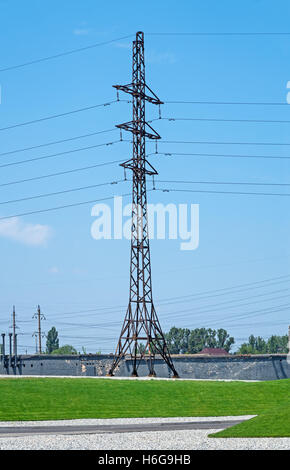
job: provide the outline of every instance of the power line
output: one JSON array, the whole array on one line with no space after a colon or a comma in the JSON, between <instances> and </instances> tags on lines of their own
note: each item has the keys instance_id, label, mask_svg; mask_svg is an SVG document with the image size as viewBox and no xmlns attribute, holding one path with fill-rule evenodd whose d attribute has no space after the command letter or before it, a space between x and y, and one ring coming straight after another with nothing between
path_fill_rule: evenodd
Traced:
<instances>
[{"instance_id":1,"label":"power line","mask_svg":"<svg viewBox=\"0 0 290 470\"><path fill-rule=\"evenodd\" d=\"M105 330L114 331L112 328L107 328L107 325L113 324L115 325L119 325L120 323L120 321L116 321L103 323L99 324L93 323L94 324L78 323L64 322L60 321L59 320L58 325L70 326L72 329L72 327L93 328L100 328Z\"/></svg>"},{"instance_id":2,"label":"power line","mask_svg":"<svg viewBox=\"0 0 290 470\"><path fill-rule=\"evenodd\" d=\"M239 313L235 315L228 316L220 319L217 319L216 322L220 323L223 321L232 322L238 320L236 319L240 319L242 320L246 318L253 317L258 317L264 314L269 314L278 312L283 311L290 305L289 303L285 303L287 304L283 304L275 306L270 307L265 309L265 308L243 313ZM196 313L200 313L202 314L213 311L211 310L203 310L205 311L198 312ZM167 314L162 317L168 320L170 315L170 314ZM180 312L171 312L172 315L176 315ZM215 319L211 319L209 320L211 324L215 321ZM223 307L226 308L230 308L228 307ZM183 317L182 315L181 318Z\"/></svg>"},{"instance_id":3,"label":"power line","mask_svg":"<svg viewBox=\"0 0 290 470\"><path fill-rule=\"evenodd\" d=\"M183 318L187 316L183 313L188 313L195 316L200 314L202 315L205 313L213 313L218 312L222 310L229 309L238 308L258 303L265 302L282 299L289 297L289 294L282 296L278 296L263 300L257 300L250 302L245 303L241 303L236 300L227 301L216 304L205 305L205 306L198 309L192 307L188 309L175 311L162 314L162 317L168 319L172 316L176 316L178 313L178 318ZM106 328L107 324L115 325L119 324L119 321L113 321L108 323L94 324L78 323L62 322L58 322L58 324L74 327L89 327L91 328L102 327L109 330L111 328ZM284 305L273 306L250 312L248 312L232 314L230 318L241 318L251 316L252 313L269 312L269 313L274 309L282 307L289 305L290 304L282 304ZM235 304L233 305L229 305L225 306L225 304ZM218 307L223 306L220 308L211 308L214 307ZM262 295L268 295L266 294L259 294ZM260 297L259 296L252 296L254 297Z\"/></svg>"},{"instance_id":4,"label":"power line","mask_svg":"<svg viewBox=\"0 0 290 470\"><path fill-rule=\"evenodd\" d=\"M53 141L46 143L18 149L6 152L4 152L0 153L0 157L3 156L9 155L26 151L44 147L57 144L63 143L76 140L93 136L100 134L116 131L117 130L116 128L112 128L112 129L103 130L77 136L65 139Z\"/></svg>"},{"instance_id":5,"label":"power line","mask_svg":"<svg viewBox=\"0 0 290 470\"><path fill-rule=\"evenodd\" d=\"M161 144L166 143L175 144L202 144L213 145L211 144L218 145L257 145L259 146L263 145L268 146L268 145L273 146L290 146L290 143L283 143L277 142L279 143L267 142L231 142L225 141L227 142L209 141L171 141L163 140L158 143Z\"/></svg>"},{"instance_id":6,"label":"power line","mask_svg":"<svg viewBox=\"0 0 290 470\"><path fill-rule=\"evenodd\" d=\"M199 302L201 300L208 299L214 297L219 297L224 295L243 294L245 291L250 290L267 287L278 284L281 284L281 282L289 282L289 279L274 283L269 283L269 279L267 286L259 285L255 287L252 286L232 292L225 292L221 289L224 292L208 295L204 295L196 299L188 298L185 300L180 299L175 301L158 302L158 305L163 305L182 304L188 302L195 301ZM80 315L85 313L91 316L109 314L113 314L117 312L122 308L124 308L124 305L117 305L114 307L102 307L90 309L79 311L67 312L63 312L53 315L58 318L63 315L68 316ZM254 295L248 296L241 299L241 298L229 300L215 304L206 305L205 304L203 308L218 306L230 303L234 303L243 300L267 296L277 293L289 291L289 287L284 289L281 289ZM194 309L195 313L197 308L193 306L191 309L179 311L180 313L186 311L191 311ZM258 281L261 283L266 282L266 281ZM265 299L264 302L269 300L271 299ZM24 323L23 319L20 323ZM169 312L170 315L173 312Z\"/></svg>"},{"instance_id":7,"label":"power line","mask_svg":"<svg viewBox=\"0 0 290 470\"><path fill-rule=\"evenodd\" d=\"M290 183L271 183L251 182L232 182L218 181L220 182L214 181L197 181L177 180L156 180L156 182L164 183L168 183L189 184L203 184L224 185L243 185L264 186L290 186Z\"/></svg>"},{"instance_id":8,"label":"power line","mask_svg":"<svg viewBox=\"0 0 290 470\"><path fill-rule=\"evenodd\" d=\"M255 323L251 321L251 327L255 327L272 326L278 326L282 325L285 327L289 326L288 325L288 321L286 320L279 322L271 320L266 321L266 320L263 319L262 323L261 321L255 322ZM240 324L235 322L234 324L230 324L227 328L230 327L231 329L232 330L238 328L247 326L248 325L244 323L240 323ZM216 325L220 325L221 324L216 322Z\"/></svg>"},{"instance_id":9,"label":"power line","mask_svg":"<svg viewBox=\"0 0 290 470\"><path fill-rule=\"evenodd\" d=\"M202 184L225 185L239 185L262 186L290 186L290 183L261 183L245 181L240 182L234 181L233 182L227 181L195 181L173 180L156 180L157 183L167 183L190 184ZM43 175L16 181L5 183L0 184L0 187L31 181L62 175L76 172L94 168L106 165L110 165L118 163L123 160L114 160L114 161L102 163L100 164L77 168L56 173L52 173L47 175ZM6 202L0 202L0 204L6 204ZM8 202L13 202L12 200Z\"/></svg>"},{"instance_id":10,"label":"power line","mask_svg":"<svg viewBox=\"0 0 290 470\"><path fill-rule=\"evenodd\" d=\"M103 315L109 313L113 313L118 312L120 308L124 308L125 307L123 304L122 306L108 307L102 307L91 309L84 310L80 311L67 312L63 312L54 315L58 318L61 316L66 315L70 316L75 315L79 315L85 313L93 314L94 315L99 314Z\"/></svg>"},{"instance_id":11,"label":"power line","mask_svg":"<svg viewBox=\"0 0 290 470\"><path fill-rule=\"evenodd\" d=\"M290 123L290 120L276 120L254 119L226 119L204 118L183 118L163 117L152 119L149 122L164 120L169 121L206 121L229 122L249 122L256 123L254 122L267 123L283 123L287 124ZM36 145L30 147L26 147L18 149L0 153L0 157L26 151L48 146L85 138L104 133L116 131L117 129L115 126L114 128L102 130L103 131L90 132L90 133L72 137L66 139L56 140L42 144ZM43 119L52 119L53 116L49 117ZM22 123L20 125L24 125L27 123ZM81 110L87 109L86 107ZM99 106L105 106L104 104ZM113 101L114 103L118 101ZM30 122L35 122L34 120Z\"/></svg>"},{"instance_id":12,"label":"power line","mask_svg":"<svg viewBox=\"0 0 290 470\"><path fill-rule=\"evenodd\" d=\"M81 336L77 336L77 338L74 334L74 336L64 335L61 334L61 339L67 339L82 340L82 339L95 341L98 340L98 341L103 340L102 342L107 342L111 341L115 339L114 337L109 338L107 337L104 341L104 338L103 337L99 337L93 336L95 337ZM109 331L113 331L115 330L111 330Z\"/></svg>"},{"instance_id":13,"label":"power line","mask_svg":"<svg viewBox=\"0 0 290 470\"><path fill-rule=\"evenodd\" d=\"M199 121L204 122L202 121L209 122L235 122L242 123L240 122L253 123L284 123L289 124L290 120L272 120L250 119L232 119L210 118L182 118L164 117L160 117L162 118L158 118L154 119L157 120L178 121Z\"/></svg>"},{"instance_id":14,"label":"power line","mask_svg":"<svg viewBox=\"0 0 290 470\"><path fill-rule=\"evenodd\" d=\"M79 206L103 201L108 200L112 200L116 196L109 196L111 197L107 197L99 199L95 199L87 201L84 201L67 205L60 206L48 208L46 209L37 210L23 213L16 214L3 217L0 217L0 220L5 220L17 217L42 213L59 210L67 208ZM119 196L123 197L126 197L131 195L131 193L126 193L128 194L122 194Z\"/></svg>"},{"instance_id":15,"label":"power line","mask_svg":"<svg viewBox=\"0 0 290 470\"><path fill-rule=\"evenodd\" d=\"M198 293L162 299L157 300L157 305L162 306L167 305L184 303L190 301L199 301L205 299L227 295L243 294L246 291L271 287L275 285L287 282L288 284L290 281L290 274L261 280L250 283L246 283L223 288L200 292ZM101 307L79 311L67 312L63 312L55 314L56 318L64 315L77 315L87 313L95 315L95 314L102 315L105 313L115 313L126 306L123 305L118 305L110 307ZM260 296L269 295L290 289L281 289L279 290L273 291L246 297L246 299Z\"/></svg>"},{"instance_id":16,"label":"power line","mask_svg":"<svg viewBox=\"0 0 290 470\"><path fill-rule=\"evenodd\" d=\"M288 104L289 103L279 102L247 102L217 101L179 101L175 100L177 101L164 101L165 104L188 104L209 105L254 105L273 106L287 106Z\"/></svg>"},{"instance_id":17,"label":"power line","mask_svg":"<svg viewBox=\"0 0 290 470\"><path fill-rule=\"evenodd\" d=\"M290 32L147 32L146 35L157 36L289 36Z\"/></svg>"},{"instance_id":18,"label":"power line","mask_svg":"<svg viewBox=\"0 0 290 470\"><path fill-rule=\"evenodd\" d=\"M119 180L115 181L91 185L80 187L49 193L43 194L17 199L5 201L0 201L0 205L3 205L13 203L22 202L24 201L36 199L58 195L68 193L79 191L87 189L90 189L98 187L111 185L120 183L121 182L126 181L124 180Z\"/></svg>"},{"instance_id":19,"label":"power line","mask_svg":"<svg viewBox=\"0 0 290 470\"><path fill-rule=\"evenodd\" d=\"M269 309L261 309L249 312L245 314L240 314L240 315L233 318L232 321L234 321L237 319L243 319L251 317L257 317L259 316L278 312L283 311L286 309L288 310L288 308L290 305L289 303L285 303L287 304L284 304L268 308ZM228 318L224 318L219 320L219 321L223 321L228 320Z\"/></svg>"},{"instance_id":20,"label":"power line","mask_svg":"<svg viewBox=\"0 0 290 470\"><path fill-rule=\"evenodd\" d=\"M248 304L240 304L240 301L254 298L268 296L272 294L284 292L286 291L289 292L289 288L285 288L268 292L253 295L243 298L229 300L222 302L202 306L194 307L194 306L188 309L183 310L179 310L178 313L190 312L199 313L203 313L203 310L200 310L200 308L205 309L203 308L213 307L227 305L225 304L235 304L234 307L248 305L259 302L267 302L270 300L274 300L286 297L289 297L289 294L284 296L274 297L262 300L246 303ZM68 312L54 315L57 317L64 315L72 316L77 314L81 314L89 312L90 315L104 315L104 309L92 309L88 310L74 312ZM125 306L119 306L118 308L116 307L108 313L113 314L119 311L120 308ZM164 305L179 304L184 303L184 301L179 301L175 302L168 302ZM166 315L176 314L178 312L170 312ZM110 324L117 324L120 322L110 322ZM75 327L81 324L73 324ZM71 325L67 322L66 325ZM62 324L66 323L61 322ZM196 299L197 301L200 299ZM230 309L232 306L230 305Z\"/></svg>"},{"instance_id":21,"label":"power line","mask_svg":"<svg viewBox=\"0 0 290 470\"><path fill-rule=\"evenodd\" d=\"M113 145L122 141L120 139L118 140L90 146L73 149L68 151L64 151L44 156L32 158L24 160L8 163L0 165L0 168L12 166L40 160L51 158L78 152L91 149L100 147L105 146Z\"/></svg>"},{"instance_id":22,"label":"power line","mask_svg":"<svg viewBox=\"0 0 290 470\"><path fill-rule=\"evenodd\" d=\"M266 284L267 288L270 282L273 286L273 281L279 281L274 283L274 284L286 282L290 282L290 274L286 274L288 275L284 275L272 278L265 279L258 281L231 286L218 289L210 290L184 296L180 296L168 298L165 300L172 300L200 296L204 296L208 297L208 294L214 294L218 293L227 291L232 291L233 289L246 288L238 291L246 290L260 288L260 285ZM161 298L158 302L162 302ZM252 287L256 285L258 287Z\"/></svg>"},{"instance_id":23,"label":"power line","mask_svg":"<svg viewBox=\"0 0 290 470\"><path fill-rule=\"evenodd\" d=\"M194 305L187 309L164 313L165 318L178 315L178 318L185 318L189 315L202 315L205 313L210 313L214 314L217 312L222 311L226 309L234 309L250 305L257 303L262 303L287 297L289 297L289 294L283 296L273 297L262 300L258 300L245 303L241 303L241 300L245 300L243 298L228 300L224 302L219 302L215 304L211 304L198 306L194 306ZM250 299L267 295L277 292L289 291L289 289L283 289L274 291L248 297L245 297L245 299ZM240 312L231 315L232 317L241 316ZM184 303L182 302L174 302L177 303ZM195 299L198 301L201 299ZM273 308L272 306L268 308ZM201 298L204 299L205 297Z\"/></svg>"},{"instance_id":24,"label":"power line","mask_svg":"<svg viewBox=\"0 0 290 470\"><path fill-rule=\"evenodd\" d=\"M153 152L146 155L149 156L154 155L175 156L186 156L207 157L215 157L236 158L248 158L255 159L253 158L266 159L279 159L277 160L284 159L290 159L290 157L286 156L282 156L262 155L252 155L230 154L220 154L216 153L212 154L206 153L193 153L171 152L162 152L156 151L158 152Z\"/></svg>"},{"instance_id":25,"label":"power line","mask_svg":"<svg viewBox=\"0 0 290 470\"><path fill-rule=\"evenodd\" d=\"M212 328L221 327L223 324L225 328L242 327L248 326L248 322L238 324L237 321L242 321L250 319L251 323L249 324L252 326L259 325L264 326L266 322L265 322L264 318L261 324L260 322L253 323L253 320L264 315L268 315L275 314L280 312L284 312L290 304L284 304L281 308L275 307L271 310L266 311L263 309L249 312L249 315L240 315L239 317L229 316L217 319L211 318L207 318L205 322L204 316L201 318L194 318L195 324L187 324L186 328L190 328L194 326L196 329L198 324L202 324L202 327L208 327ZM287 320L278 323L273 318L268 322L270 325L287 324ZM162 317L162 320L170 321L170 318L166 318Z\"/></svg>"},{"instance_id":26,"label":"power line","mask_svg":"<svg viewBox=\"0 0 290 470\"><path fill-rule=\"evenodd\" d=\"M204 320L197 320L199 324L202 324L202 327L220 327L222 322L223 322L224 327L233 329L236 328L246 327L249 325L246 323L237 323L235 319L230 320L227 318L223 318L215 321L209 321L205 322ZM258 327L267 325L271 326L284 325L288 325L288 320L283 321L279 322L275 321L272 319L267 322L264 318L263 321L253 322L251 319L251 327ZM269 312L265 312L265 314L268 314L282 312L286 308L280 308L282 309L277 309ZM196 323L186 326L189 328L197 326ZM263 310L260 315L257 315L258 317L264 314ZM240 319L243 320L243 318Z\"/></svg>"},{"instance_id":27,"label":"power line","mask_svg":"<svg viewBox=\"0 0 290 470\"><path fill-rule=\"evenodd\" d=\"M204 190L192 190L186 189L166 188L154 188L157 190L164 192L181 192L202 193L223 194L239 195L270 196L283 196L290 197L290 192L289 194L285 193L256 193L252 192L224 191Z\"/></svg>"},{"instance_id":28,"label":"power line","mask_svg":"<svg viewBox=\"0 0 290 470\"><path fill-rule=\"evenodd\" d=\"M102 42L93 44L80 48L73 49L71 50L56 54L29 61L0 69L0 72L3 72L15 69L18 69L27 66L50 60L62 57L69 55L87 50L101 46L106 45L125 39L132 37L132 34L125 36L107 41Z\"/></svg>"},{"instance_id":29,"label":"power line","mask_svg":"<svg viewBox=\"0 0 290 470\"><path fill-rule=\"evenodd\" d=\"M100 107L104 107L120 101L116 99L111 101L100 104L93 105L66 112L52 115L41 118L20 123L0 128L0 131L3 131L15 128L33 124L57 118L66 116L85 111L93 109ZM123 100L121 101L125 101L127 100Z\"/></svg>"},{"instance_id":30,"label":"power line","mask_svg":"<svg viewBox=\"0 0 290 470\"><path fill-rule=\"evenodd\" d=\"M289 294L282 296L278 296L263 300L263 301L259 300L243 303L239 303L241 302L235 300L223 302L216 304L212 304L206 305L200 309L191 307L191 308L168 313L166 316L167 317L178 314L183 313L199 314L210 313L218 312L225 309L238 308L250 305L257 303L266 302L286 298L290 296ZM232 318L239 317L244 314L239 313L230 315ZM212 308L214 307L218 307L223 306L220 308ZM181 315L182 318L186 315ZM275 307L269 307L270 309ZM261 295L266 295L265 293ZM288 290L290 289L285 289Z\"/></svg>"},{"instance_id":31,"label":"power line","mask_svg":"<svg viewBox=\"0 0 290 470\"><path fill-rule=\"evenodd\" d=\"M189 309L183 310L179 313L195 310L193 311L199 313L200 308L216 307L222 306L228 304L235 304L233 307L240 306L240 301L247 300L254 298L265 297L274 294L284 292L289 292L290 288L283 288L285 289L280 289L268 292L269 291L240 298L228 300L212 304L193 306ZM193 299L181 300L173 302L167 302L162 305L168 305L183 304L189 302L193 302L191 301L198 302L201 300L207 300L212 297L221 296L220 295L214 295L206 297L205 296L198 299ZM231 296L236 293L242 295L244 294L244 290L243 290L232 293L226 293ZM274 299L273 296L271 299L267 298L258 302L267 302ZM278 297L274 298L277 299Z\"/></svg>"},{"instance_id":32,"label":"power line","mask_svg":"<svg viewBox=\"0 0 290 470\"><path fill-rule=\"evenodd\" d=\"M264 262L275 259L285 259L290 257L290 253L284 253L281 257L281 255L277 257L277 256L266 257L251 259L245 259L241 261L241 260L238 262L224 263L205 265L201 265L181 266L177 267L176 269L170 270L170 272L174 272L188 270L210 269L222 267L228 268L228 267L242 264L246 264L259 262ZM166 273L168 273L168 270L166 270Z\"/></svg>"},{"instance_id":33,"label":"power line","mask_svg":"<svg viewBox=\"0 0 290 470\"><path fill-rule=\"evenodd\" d=\"M43 179L72 173L86 170L104 166L115 164L122 162L124 160L114 160L116 161L111 161L89 166L78 168L73 169L60 172L43 175L38 176L9 182L5 183L1 183L0 186L1 187L18 184L26 182L29 182Z\"/></svg>"}]
</instances>

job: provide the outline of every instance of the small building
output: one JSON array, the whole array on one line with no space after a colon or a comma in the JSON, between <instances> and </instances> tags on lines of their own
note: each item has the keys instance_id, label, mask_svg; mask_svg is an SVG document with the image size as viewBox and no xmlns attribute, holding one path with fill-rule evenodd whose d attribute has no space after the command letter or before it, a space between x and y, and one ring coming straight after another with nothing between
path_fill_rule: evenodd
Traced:
<instances>
[{"instance_id":1,"label":"small building","mask_svg":"<svg viewBox=\"0 0 290 470\"><path fill-rule=\"evenodd\" d=\"M225 349L221 348L205 348L200 352L197 354L201 355L218 356L226 355L228 356L229 354Z\"/></svg>"}]
</instances>

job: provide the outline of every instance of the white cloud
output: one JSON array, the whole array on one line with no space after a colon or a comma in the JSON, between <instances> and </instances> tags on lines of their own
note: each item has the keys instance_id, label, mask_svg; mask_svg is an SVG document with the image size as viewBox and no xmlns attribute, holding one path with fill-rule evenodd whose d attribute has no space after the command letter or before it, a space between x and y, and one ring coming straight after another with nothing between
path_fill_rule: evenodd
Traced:
<instances>
[{"instance_id":1,"label":"white cloud","mask_svg":"<svg viewBox=\"0 0 290 470\"><path fill-rule=\"evenodd\" d=\"M38 246L45 245L52 233L52 229L47 225L35 224L31 224L22 222L19 218L16 217L14 218L0 221L0 236L28 245L33 245Z\"/></svg>"}]
</instances>

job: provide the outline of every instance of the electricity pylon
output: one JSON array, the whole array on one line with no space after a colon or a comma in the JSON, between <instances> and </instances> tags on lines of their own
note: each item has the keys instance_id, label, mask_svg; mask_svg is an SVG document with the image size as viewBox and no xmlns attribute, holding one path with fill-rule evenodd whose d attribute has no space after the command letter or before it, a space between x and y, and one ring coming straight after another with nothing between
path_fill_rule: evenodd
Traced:
<instances>
[{"instance_id":1,"label":"electricity pylon","mask_svg":"<svg viewBox=\"0 0 290 470\"><path fill-rule=\"evenodd\" d=\"M132 205L131 248L130 285L129 303L116 350L114 360L108 374L112 376L116 368L126 353L130 353L133 364L132 376L138 376L138 366L146 354L149 360L149 376L155 376L154 363L156 354L160 355L172 372L174 377L178 377L172 360L153 304L149 239L148 235L146 175L154 176L158 173L146 159L145 144L146 139L157 140L161 137L145 120L145 101L158 105L163 104L148 86L145 81L144 40L144 32L137 32L135 41L133 41L133 54L132 83L125 85L114 85L116 89L132 95L133 117L132 121L117 125L119 129L131 132L133 140L133 157L120 165L127 169L132 170L133 176Z\"/></svg>"},{"instance_id":2,"label":"electricity pylon","mask_svg":"<svg viewBox=\"0 0 290 470\"><path fill-rule=\"evenodd\" d=\"M38 322L38 331L33 333L33 335L31 335L36 337L36 354L38 351L38 354L42 354L42 338L45 337L45 333L42 333L41 326L41 320L46 320L45 316L41 313L40 307L38 304L37 313L34 314L32 318L37 318ZM37 339L38 341L38 349L37 346Z\"/></svg>"}]
</instances>

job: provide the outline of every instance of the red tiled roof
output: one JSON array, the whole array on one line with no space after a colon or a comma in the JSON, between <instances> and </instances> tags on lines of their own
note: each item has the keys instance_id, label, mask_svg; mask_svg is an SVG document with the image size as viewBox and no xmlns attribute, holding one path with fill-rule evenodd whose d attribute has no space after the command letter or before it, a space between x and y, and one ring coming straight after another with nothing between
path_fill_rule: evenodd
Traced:
<instances>
[{"instance_id":1,"label":"red tiled roof","mask_svg":"<svg viewBox=\"0 0 290 470\"><path fill-rule=\"evenodd\" d=\"M215 355L227 355L229 354L225 349L219 348L205 348L198 354Z\"/></svg>"}]
</instances>

